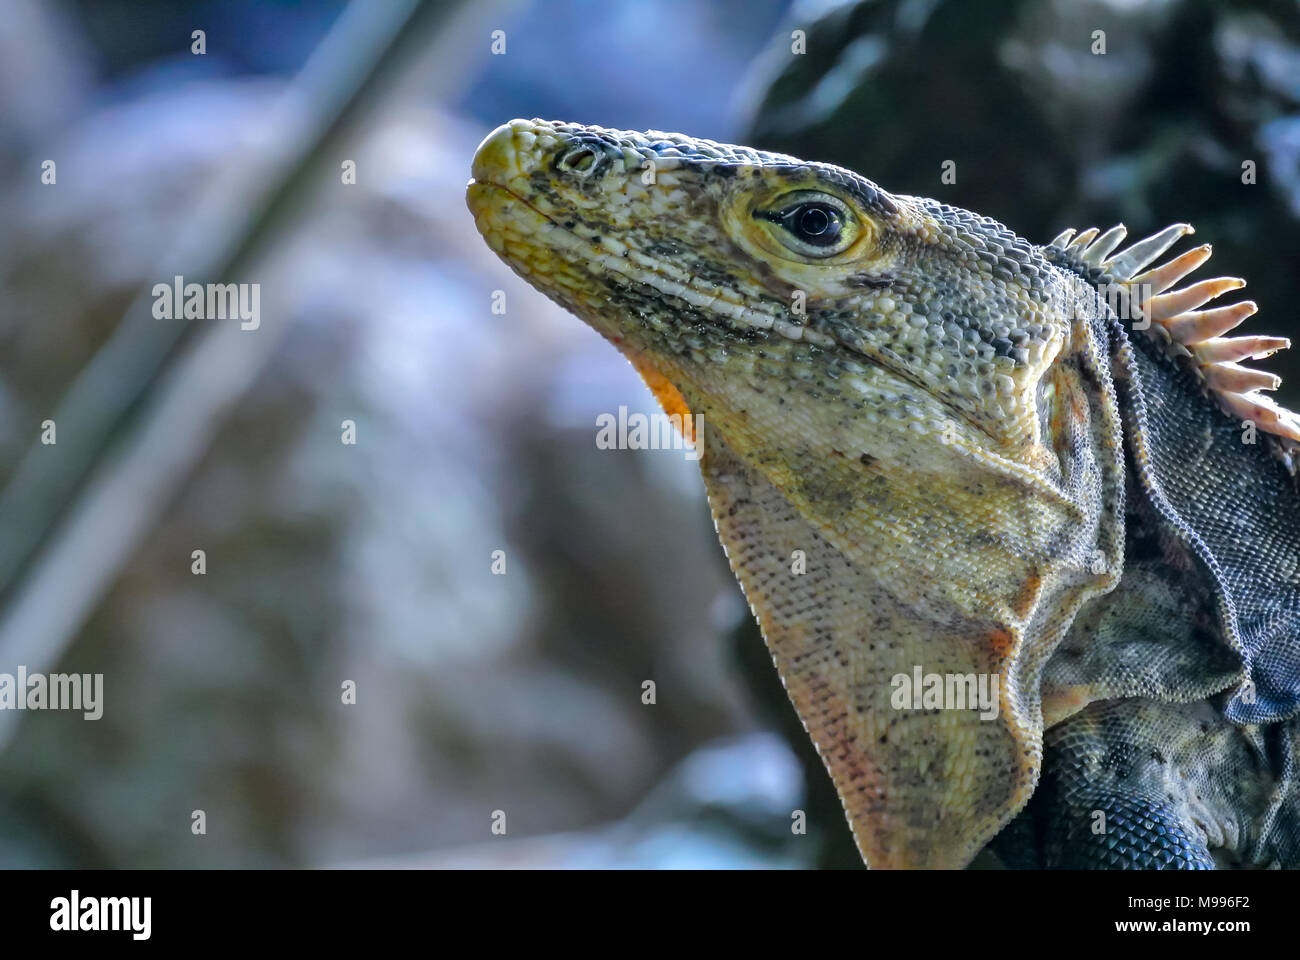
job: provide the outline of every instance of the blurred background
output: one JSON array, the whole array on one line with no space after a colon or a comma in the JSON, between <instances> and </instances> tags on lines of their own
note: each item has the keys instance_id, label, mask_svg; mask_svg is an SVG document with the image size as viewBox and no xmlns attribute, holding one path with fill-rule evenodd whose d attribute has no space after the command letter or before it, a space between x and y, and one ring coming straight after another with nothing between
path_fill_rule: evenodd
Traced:
<instances>
[{"instance_id":1,"label":"blurred background","mask_svg":"<svg viewBox=\"0 0 1300 960\"><path fill-rule=\"evenodd\" d=\"M847 165L895 192L923 194L991 216L1042 243L1064 228L1125 223L1138 237L1183 219L1215 247L1214 274L1245 275L1262 311L1249 330L1292 336L1300 238L1300 7L1292 0L1043 0L980 5L956 0L720 0L477 2L166 2L158 0L0 0L0 669L104 674L104 714L0 711L0 867L398 866L808 867L858 864L838 803L787 702L715 539L696 466L674 451L597 450L596 416L657 407L615 349L517 280L478 238L462 197L475 144L501 121L532 116L712 137ZM179 273L188 281L260 284L261 321L156 319L150 289ZM1288 378L1279 399L1296 407L1300 370L1286 354L1268 364Z\"/></svg>"}]
</instances>

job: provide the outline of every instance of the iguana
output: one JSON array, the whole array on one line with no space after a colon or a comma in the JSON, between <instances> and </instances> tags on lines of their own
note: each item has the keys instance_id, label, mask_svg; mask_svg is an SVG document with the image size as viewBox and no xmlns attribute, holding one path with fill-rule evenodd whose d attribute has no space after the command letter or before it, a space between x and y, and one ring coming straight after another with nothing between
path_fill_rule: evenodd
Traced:
<instances>
[{"instance_id":1,"label":"iguana","mask_svg":"<svg viewBox=\"0 0 1300 960\"><path fill-rule=\"evenodd\" d=\"M1192 227L1178 223L1120 251L1125 229L1067 231L1041 247L988 218L926 198L895 195L845 168L703 139L518 119L491 132L476 153L466 199L485 241L526 281L599 331L633 363L669 414L702 414L701 467L717 530L792 701L836 785L861 855L870 867L962 867L988 845L1008 865L1129 867L1300 866L1300 638L1300 418L1262 396L1278 378L1240 364L1289 345L1283 337L1222 337L1256 310L1251 302L1199 309L1243 282L1225 277L1174 287L1211 255L1206 245L1156 263Z\"/></svg>"}]
</instances>

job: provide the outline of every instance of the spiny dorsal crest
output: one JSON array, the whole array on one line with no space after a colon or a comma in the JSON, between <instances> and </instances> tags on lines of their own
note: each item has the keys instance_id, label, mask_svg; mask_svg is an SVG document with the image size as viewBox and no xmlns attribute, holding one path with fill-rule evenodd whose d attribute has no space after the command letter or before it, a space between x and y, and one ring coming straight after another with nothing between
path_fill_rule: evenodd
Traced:
<instances>
[{"instance_id":1,"label":"spiny dorsal crest","mask_svg":"<svg viewBox=\"0 0 1300 960\"><path fill-rule=\"evenodd\" d=\"M1139 274L1183 236L1194 233L1189 224L1173 224L1111 256L1128 233L1122 224L1101 233L1093 227L1079 233L1067 228L1049 244L1088 269L1097 284L1114 284L1135 303L1139 317L1151 321L1143 332L1163 344L1170 356L1189 359L1210 393L1229 415L1251 421L1261 429L1282 439L1288 449L1300 443L1300 417L1259 392L1278 388L1282 380L1277 375L1240 365L1240 360L1261 359L1290 346L1288 338L1256 335L1227 338L1222 336L1257 311L1256 303L1248 301L1202 310L1197 308L1229 291L1242 288L1246 281L1232 277L1209 279L1170 289L1211 257L1211 246L1205 243Z\"/></svg>"}]
</instances>

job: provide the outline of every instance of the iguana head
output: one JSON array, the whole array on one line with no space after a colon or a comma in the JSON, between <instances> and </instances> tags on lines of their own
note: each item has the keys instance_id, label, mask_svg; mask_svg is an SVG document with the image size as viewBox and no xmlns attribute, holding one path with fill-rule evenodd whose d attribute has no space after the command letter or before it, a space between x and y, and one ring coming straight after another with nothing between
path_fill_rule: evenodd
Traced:
<instances>
[{"instance_id":1,"label":"iguana head","mask_svg":"<svg viewBox=\"0 0 1300 960\"><path fill-rule=\"evenodd\" d=\"M700 372L701 389L716 385L711 352L726 350L726 360L796 355L813 346L885 369L894 379L921 389L938 406L919 423L967 421L1001 449L1024 450L1037 438L1034 387L1070 335L1062 303L1042 275L1050 269L1031 245L992 221L922 199L890 195L863 177L835 166L675 135L517 120L496 130L478 150L468 200L488 243L524 277L624 348L665 365Z\"/></svg>"},{"instance_id":2,"label":"iguana head","mask_svg":"<svg viewBox=\"0 0 1300 960\"><path fill-rule=\"evenodd\" d=\"M516 120L493 131L476 152L467 202L487 243L528 282L596 328L631 360L670 411L704 415L702 467L719 532L796 707L836 782L864 858L873 866L960 866L1026 803L1038 776L1043 724L1041 670L1083 602L1114 587L1122 565L1123 453L1096 289L997 222L929 200L890 194L861 176L834 166L671 134ZM996 692L990 709L969 702L974 690Z\"/></svg>"}]
</instances>

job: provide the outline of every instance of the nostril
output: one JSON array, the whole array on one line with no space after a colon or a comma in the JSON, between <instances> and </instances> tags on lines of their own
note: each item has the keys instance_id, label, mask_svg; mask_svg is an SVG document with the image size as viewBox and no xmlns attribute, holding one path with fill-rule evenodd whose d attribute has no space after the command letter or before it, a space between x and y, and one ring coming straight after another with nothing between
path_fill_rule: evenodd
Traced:
<instances>
[{"instance_id":1,"label":"nostril","mask_svg":"<svg viewBox=\"0 0 1300 960\"><path fill-rule=\"evenodd\" d=\"M585 145L579 145L562 154L557 162L557 166L560 170L581 173L589 173L596 167L598 160L597 152L592 147Z\"/></svg>"}]
</instances>

